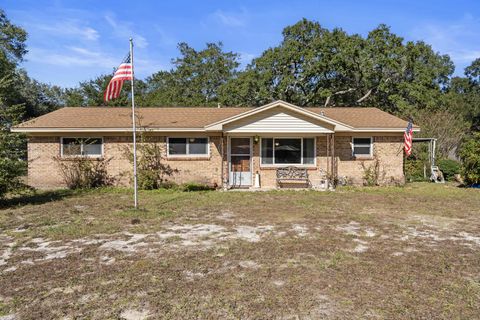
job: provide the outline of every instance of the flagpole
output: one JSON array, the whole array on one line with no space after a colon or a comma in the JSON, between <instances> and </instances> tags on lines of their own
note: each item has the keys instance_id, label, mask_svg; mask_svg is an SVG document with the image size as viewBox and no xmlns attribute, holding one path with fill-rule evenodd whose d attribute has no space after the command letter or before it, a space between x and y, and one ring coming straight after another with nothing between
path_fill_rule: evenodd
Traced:
<instances>
[{"instance_id":1,"label":"flagpole","mask_svg":"<svg viewBox=\"0 0 480 320\"><path fill-rule=\"evenodd\" d=\"M135 111L134 88L134 71L133 48L133 40L134 39L130 38L130 55L132 72L131 87L131 94L132 116L132 121L133 143L133 167L134 189L134 206L136 210L138 207L138 197L137 174L137 166L136 143L136 120Z\"/></svg>"}]
</instances>

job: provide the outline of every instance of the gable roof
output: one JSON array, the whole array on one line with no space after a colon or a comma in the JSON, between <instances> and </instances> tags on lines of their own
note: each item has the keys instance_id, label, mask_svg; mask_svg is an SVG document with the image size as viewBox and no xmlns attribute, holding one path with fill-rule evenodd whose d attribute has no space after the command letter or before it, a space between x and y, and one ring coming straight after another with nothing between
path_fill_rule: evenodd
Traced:
<instances>
[{"instance_id":1,"label":"gable roof","mask_svg":"<svg viewBox=\"0 0 480 320\"><path fill-rule=\"evenodd\" d=\"M206 126L206 129L222 129L224 125L258 114L269 110L275 108L281 108L286 109L295 113L301 114L314 119L319 120L330 125L336 126L340 126L340 129L345 129L345 127L353 127L341 122L327 117L322 113L317 113L313 112L307 108L302 108L286 102L282 101L275 101L268 104L257 108L253 108L250 110L242 113Z\"/></svg>"},{"instance_id":2,"label":"gable roof","mask_svg":"<svg viewBox=\"0 0 480 320\"><path fill-rule=\"evenodd\" d=\"M394 131L404 130L408 122L376 108L358 107L342 107L332 108L316 107L302 108L281 101L277 101L258 108L247 107L243 108L231 107L214 108L202 107L142 107L136 109L139 125L153 131L203 131L217 124L231 122L277 106L286 107L308 116L319 119L342 129L337 131ZM11 129L15 132L50 132L101 131L105 132L126 131L131 131L131 109L127 107L66 107L20 124Z\"/></svg>"}]
</instances>

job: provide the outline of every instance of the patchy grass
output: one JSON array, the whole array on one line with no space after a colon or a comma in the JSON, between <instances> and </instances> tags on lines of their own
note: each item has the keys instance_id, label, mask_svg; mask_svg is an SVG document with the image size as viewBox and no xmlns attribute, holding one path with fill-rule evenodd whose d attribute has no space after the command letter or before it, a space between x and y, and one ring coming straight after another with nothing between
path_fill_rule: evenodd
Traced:
<instances>
[{"instance_id":1,"label":"patchy grass","mask_svg":"<svg viewBox=\"0 0 480 320\"><path fill-rule=\"evenodd\" d=\"M232 192L156 190L140 192L141 210L131 210L132 190L111 188L88 191L47 191L10 199L0 205L0 316L13 314L22 319L66 318L179 318L186 319L209 318L323 318L330 319L425 318L472 319L480 315L480 194L478 190L457 188L451 185L416 183L402 187L380 188L340 188L335 192L293 191L249 192Z\"/></svg>"}]
</instances>

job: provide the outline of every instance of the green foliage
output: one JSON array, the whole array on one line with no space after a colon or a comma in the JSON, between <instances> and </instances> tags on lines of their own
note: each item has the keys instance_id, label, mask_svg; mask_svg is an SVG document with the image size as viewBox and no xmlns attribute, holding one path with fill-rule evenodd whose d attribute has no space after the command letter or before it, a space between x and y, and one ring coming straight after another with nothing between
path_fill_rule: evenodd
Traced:
<instances>
[{"instance_id":1,"label":"green foliage","mask_svg":"<svg viewBox=\"0 0 480 320\"><path fill-rule=\"evenodd\" d=\"M428 180L430 176L430 170L427 166L425 169L426 162L422 160L407 159L405 163L405 177L406 181L410 182L427 181L429 181ZM424 168L426 171L427 177L425 178L423 174L424 174Z\"/></svg>"},{"instance_id":2,"label":"green foliage","mask_svg":"<svg viewBox=\"0 0 480 320\"><path fill-rule=\"evenodd\" d=\"M231 52L223 52L222 47L222 43L208 43L205 49L198 51L191 47L185 43L180 43L178 46L181 56L173 60L174 69L167 71L162 71L155 73L147 79L149 92L145 103L151 106L216 106L219 101L218 92L220 87L233 77L236 69L239 65L239 55Z\"/></svg>"},{"instance_id":3,"label":"green foliage","mask_svg":"<svg viewBox=\"0 0 480 320\"><path fill-rule=\"evenodd\" d=\"M3 58L11 62L15 63L23 60L23 56L27 53L26 46L27 34L25 30L20 27L13 24L10 21L6 16L5 12L0 8L0 51Z\"/></svg>"},{"instance_id":4,"label":"green foliage","mask_svg":"<svg viewBox=\"0 0 480 320\"><path fill-rule=\"evenodd\" d=\"M112 185L114 180L107 172L107 167L109 160L101 159L88 159L90 158L80 156L67 159L55 158L56 162L60 169L61 176L64 182L69 189L86 189L97 188Z\"/></svg>"},{"instance_id":5,"label":"green foliage","mask_svg":"<svg viewBox=\"0 0 480 320\"><path fill-rule=\"evenodd\" d=\"M150 139L144 135L141 135L140 140L141 140L137 145L137 182L139 188L149 190L163 188L175 188L177 184L167 179L179 171L164 163L164 159L161 146L154 140ZM126 147L125 152L126 156L130 159L133 166L133 153L130 148Z\"/></svg>"},{"instance_id":6,"label":"green foliage","mask_svg":"<svg viewBox=\"0 0 480 320\"><path fill-rule=\"evenodd\" d=\"M1 157L0 160L0 198L2 198L9 192L13 192L18 190L24 187L24 185L19 177L26 174L26 167L24 162L16 160L9 158L5 158Z\"/></svg>"},{"instance_id":7,"label":"green foliage","mask_svg":"<svg viewBox=\"0 0 480 320\"><path fill-rule=\"evenodd\" d=\"M104 93L107 86L113 75L109 74L99 76L91 80L80 82L79 86L76 88L65 89L62 96L64 105L69 107L90 106L125 106L129 105L130 85L129 80L125 83L119 98L108 102L109 103L104 102ZM136 95L136 105L140 106L144 105L144 100L146 85L144 81L136 79L134 83Z\"/></svg>"},{"instance_id":8,"label":"green foliage","mask_svg":"<svg viewBox=\"0 0 480 320\"><path fill-rule=\"evenodd\" d=\"M362 161L361 165L363 169L363 175L364 185L369 186L378 186L385 176L385 173L381 168L378 158L375 158L374 162L370 165L366 165L365 162Z\"/></svg>"},{"instance_id":9,"label":"green foliage","mask_svg":"<svg viewBox=\"0 0 480 320\"><path fill-rule=\"evenodd\" d=\"M6 193L16 191L20 188L24 187L21 177L26 174L26 138L22 135L10 133L10 128L24 119L26 111L25 104L20 101L14 102L11 98L17 90L18 74L16 67L18 62L22 61L23 57L26 52L26 48L25 43L27 35L25 31L21 28L12 24L7 18L3 10L0 9L0 198L4 197Z\"/></svg>"},{"instance_id":10,"label":"green foliage","mask_svg":"<svg viewBox=\"0 0 480 320\"><path fill-rule=\"evenodd\" d=\"M264 51L260 57L253 60L246 70L226 84L227 89L221 90L224 103L239 105L251 104L260 105L275 99L281 99L301 106L336 105L342 106L373 105L392 112L406 112L414 106L418 108L436 107L442 91L453 71L453 65L448 56L442 56L434 52L431 47L422 42L404 42L403 38L393 34L387 26L381 25L371 31L365 39L356 34L350 35L338 28L331 30L325 29L317 22L304 19L284 29L282 42L277 46Z\"/></svg>"},{"instance_id":11,"label":"green foliage","mask_svg":"<svg viewBox=\"0 0 480 320\"><path fill-rule=\"evenodd\" d=\"M457 161L449 159L441 159L437 161L437 164L439 168L442 172L445 179L445 180L450 181L454 180L454 176L455 174L459 174L461 171L461 165L462 164Z\"/></svg>"},{"instance_id":12,"label":"green foliage","mask_svg":"<svg viewBox=\"0 0 480 320\"><path fill-rule=\"evenodd\" d=\"M468 139L462 144L460 152L460 157L463 163L462 173L464 180L467 185L478 184L480 183L480 132L476 132Z\"/></svg>"}]
</instances>

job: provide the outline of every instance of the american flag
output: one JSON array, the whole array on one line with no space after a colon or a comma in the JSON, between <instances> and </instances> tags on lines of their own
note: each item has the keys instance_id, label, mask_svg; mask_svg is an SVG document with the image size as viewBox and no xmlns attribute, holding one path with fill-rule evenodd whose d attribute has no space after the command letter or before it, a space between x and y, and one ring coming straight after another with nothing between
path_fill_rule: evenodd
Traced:
<instances>
[{"instance_id":1,"label":"american flag","mask_svg":"<svg viewBox=\"0 0 480 320\"><path fill-rule=\"evenodd\" d=\"M132 80L133 76L132 66L130 52L127 57L123 61L115 72L113 77L110 81L104 93L104 101L107 102L111 100L119 97L124 81L128 80Z\"/></svg>"},{"instance_id":2,"label":"american flag","mask_svg":"<svg viewBox=\"0 0 480 320\"><path fill-rule=\"evenodd\" d=\"M404 133L404 149L407 156L408 156L412 153L412 149L413 129L413 125L411 120L410 120Z\"/></svg>"}]
</instances>

